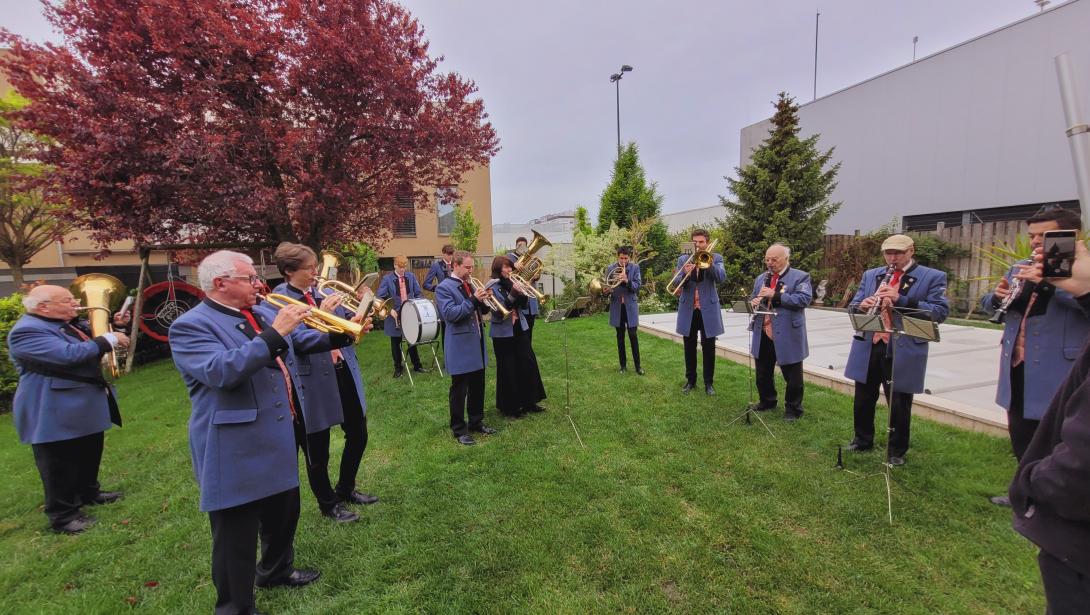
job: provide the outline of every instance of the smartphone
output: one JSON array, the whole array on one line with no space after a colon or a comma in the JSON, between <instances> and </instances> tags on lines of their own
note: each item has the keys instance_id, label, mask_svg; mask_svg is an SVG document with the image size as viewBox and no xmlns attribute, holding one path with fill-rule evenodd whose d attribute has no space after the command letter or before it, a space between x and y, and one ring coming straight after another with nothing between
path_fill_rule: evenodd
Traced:
<instances>
[{"instance_id":1,"label":"smartphone","mask_svg":"<svg viewBox=\"0 0 1090 615\"><path fill-rule=\"evenodd\" d=\"M1077 232L1073 230L1054 230L1044 232L1042 251L1043 255L1043 278L1067 278L1071 277L1077 237Z\"/></svg>"}]
</instances>

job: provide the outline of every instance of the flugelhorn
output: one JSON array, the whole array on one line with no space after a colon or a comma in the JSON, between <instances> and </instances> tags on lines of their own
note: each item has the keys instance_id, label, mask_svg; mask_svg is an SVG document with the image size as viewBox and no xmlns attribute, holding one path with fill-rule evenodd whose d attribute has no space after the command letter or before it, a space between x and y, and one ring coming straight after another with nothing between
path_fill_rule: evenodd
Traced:
<instances>
[{"instance_id":1,"label":"flugelhorn","mask_svg":"<svg viewBox=\"0 0 1090 615\"><path fill-rule=\"evenodd\" d=\"M378 277L378 273L369 273L355 286L333 279L322 280L317 286L318 292L325 296L340 295L342 299L341 304L347 309L357 314L364 313L366 318L377 317L384 320L390 313L389 300L378 299L370 287L371 283Z\"/></svg>"},{"instance_id":2,"label":"flugelhorn","mask_svg":"<svg viewBox=\"0 0 1090 615\"><path fill-rule=\"evenodd\" d=\"M356 343L361 339L364 331L363 325L342 318L319 309L314 309L309 304L279 293L272 293L265 295L258 295L258 297L276 308L280 308L290 305L295 305L310 308L310 312L304 317L303 322L311 328L324 333L337 333L347 335Z\"/></svg>"},{"instance_id":3,"label":"flugelhorn","mask_svg":"<svg viewBox=\"0 0 1090 615\"><path fill-rule=\"evenodd\" d=\"M514 288L521 294L527 297L533 297L537 299L539 303L544 303L546 297L545 294L537 290L535 286L513 270L509 276Z\"/></svg>"},{"instance_id":4,"label":"flugelhorn","mask_svg":"<svg viewBox=\"0 0 1090 615\"><path fill-rule=\"evenodd\" d=\"M124 295L125 287L120 280L107 274L91 273L77 277L70 286L70 290L74 296L78 298L82 306L79 310L87 312L93 337L97 337L113 332L111 306L115 304L116 300ZM122 354L118 349L114 349L104 355L102 359L103 374L109 381L121 377Z\"/></svg>"},{"instance_id":5,"label":"flugelhorn","mask_svg":"<svg viewBox=\"0 0 1090 615\"><path fill-rule=\"evenodd\" d=\"M487 286L476 278L470 277L469 282L474 291L484 290L488 292L484 302L492 311L498 312L504 319L510 315L510 311L504 306L502 301L492 293L491 286L496 282L490 282Z\"/></svg>"},{"instance_id":6,"label":"flugelhorn","mask_svg":"<svg viewBox=\"0 0 1090 615\"><path fill-rule=\"evenodd\" d=\"M709 243L705 250L695 250L682 266L675 274L667 285L666 290L669 294L676 296L680 294L682 287L692 274L692 271L687 272L679 280L677 276L684 271L684 266L693 263L696 269L707 270L714 264L714 255L713 250L718 240L717 238Z\"/></svg>"}]
</instances>

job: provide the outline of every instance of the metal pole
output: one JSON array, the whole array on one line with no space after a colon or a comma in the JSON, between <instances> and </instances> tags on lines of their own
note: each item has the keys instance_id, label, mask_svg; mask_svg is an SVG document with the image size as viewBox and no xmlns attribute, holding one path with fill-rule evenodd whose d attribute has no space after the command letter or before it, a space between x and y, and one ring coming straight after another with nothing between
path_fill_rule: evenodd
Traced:
<instances>
[{"instance_id":1,"label":"metal pole","mask_svg":"<svg viewBox=\"0 0 1090 615\"><path fill-rule=\"evenodd\" d=\"M130 322L130 343L125 360L124 373L131 373L133 367L138 341L140 335L139 324L144 302L143 293L145 286L145 280L150 277L149 270L149 263L151 250L145 247L137 247L141 262L137 290Z\"/></svg>"},{"instance_id":2,"label":"metal pole","mask_svg":"<svg viewBox=\"0 0 1090 615\"><path fill-rule=\"evenodd\" d=\"M915 62L916 60L917 54L917 50L918 36L914 36L913 39L913 52L912 61Z\"/></svg>"},{"instance_id":3,"label":"metal pole","mask_svg":"<svg viewBox=\"0 0 1090 615\"><path fill-rule=\"evenodd\" d=\"M813 99L816 99L817 74L818 60L818 45L819 35L820 13L819 11L816 15L815 24L815 36L814 59L813 91Z\"/></svg>"},{"instance_id":4,"label":"metal pole","mask_svg":"<svg viewBox=\"0 0 1090 615\"><path fill-rule=\"evenodd\" d=\"M1064 53L1055 57L1055 64L1067 128L1066 132L1073 162L1083 224L1083 228L1090 228L1090 126L1082 118L1081 113L1083 109L1078 97L1078 92L1074 74L1068 54Z\"/></svg>"},{"instance_id":5,"label":"metal pole","mask_svg":"<svg viewBox=\"0 0 1090 615\"><path fill-rule=\"evenodd\" d=\"M620 122L619 117L619 88L620 78L615 80L616 88L616 112L617 134L617 145L618 159L619 159L621 151Z\"/></svg>"}]
</instances>

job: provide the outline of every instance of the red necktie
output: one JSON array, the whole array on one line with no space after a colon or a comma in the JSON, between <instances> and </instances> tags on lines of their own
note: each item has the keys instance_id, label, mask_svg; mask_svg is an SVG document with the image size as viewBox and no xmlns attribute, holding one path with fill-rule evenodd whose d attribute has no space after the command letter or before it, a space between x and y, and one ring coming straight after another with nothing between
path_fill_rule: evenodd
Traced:
<instances>
[{"instance_id":1,"label":"red necktie","mask_svg":"<svg viewBox=\"0 0 1090 615\"><path fill-rule=\"evenodd\" d=\"M69 323L70 324L65 325L73 332L83 341L88 341L92 339L88 336L80 329L74 325Z\"/></svg>"},{"instance_id":2,"label":"red necktie","mask_svg":"<svg viewBox=\"0 0 1090 615\"><path fill-rule=\"evenodd\" d=\"M463 280L462 283L463 288L468 298L472 298L473 294L470 285L467 281ZM474 322L479 324L479 315L474 308Z\"/></svg>"},{"instance_id":3,"label":"red necktie","mask_svg":"<svg viewBox=\"0 0 1090 615\"><path fill-rule=\"evenodd\" d=\"M333 349L330 353L334 364L340 363L343 359L343 355L339 349ZM311 291L304 292L304 296L310 306L314 307L318 307L312 295Z\"/></svg>"},{"instance_id":4,"label":"red necktie","mask_svg":"<svg viewBox=\"0 0 1090 615\"><path fill-rule=\"evenodd\" d=\"M400 300L403 304L407 299L407 293L405 279L403 276L399 276Z\"/></svg>"},{"instance_id":5,"label":"red necktie","mask_svg":"<svg viewBox=\"0 0 1090 615\"><path fill-rule=\"evenodd\" d=\"M1033 291L1024 309L1019 331L1012 351L1011 362L1011 367L1016 367L1020 365L1024 362L1025 354L1025 334L1027 321L1037 297L1037 293Z\"/></svg>"},{"instance_id":6,"label":"red necktie","mask_svg":"<svg viewBox=\"0 0 1090 615\"><path fill-rule=\"evenodd\" d=\"M293 393L294 390L290 374L282 358L278 356L275 359L277 364L281 371L284 378L289 404L289 408L294 421L298 422L298 415ZM261 333L262 329L258 323L254 315L250 309L242 309L241 312L245 318L257 333Z\"/></svg>"}]
</instances>

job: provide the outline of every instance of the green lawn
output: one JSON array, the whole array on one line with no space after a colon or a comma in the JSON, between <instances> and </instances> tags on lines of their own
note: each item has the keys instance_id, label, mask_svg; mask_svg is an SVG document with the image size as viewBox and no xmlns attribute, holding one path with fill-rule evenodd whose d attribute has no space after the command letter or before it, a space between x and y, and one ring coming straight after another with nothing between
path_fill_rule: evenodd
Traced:
<instances>
[{"instance_id":1,"label":"green lawn","mask_svg":"<svg viewBox=\"0 0 1090 615\"><path fill-rule=\"evenodd\" d=\"M382 497L356 524L334 525L320 516L308 487L302 487L303 511L296 543L297 565L321 568L322 580L302 590L258 590L258 608L276 613L437 612L494 612L939 613L1036 613L1044 607L1033 546L1010 530L1009 510L993 507L984 497L1004 490L1014 466L1006 441L916 420L908 465L896 471L893 527L887 521L884 485L880 478L859 482L832 468L837 444L851 438L850 398L808 385L804 421L789 425L773 415L774 440L758 426L728 425L748 398L746 368L722 360L717 367L717 397L679 394L684 372L680 345L641 334L646 377L617 373L613 331L601 316L564 323L538 324L535 341L548 393L547 413L515 421L502 418L488 403L488 421L502 431L469 448L455 444L447 429L446 380L427 373L411 390L407 379L392 380L387 338L373 333L359 347L368 388L370 438L359 487ZM124 501L94 510L101 523L82 537L57 536L45 530L40 484L29 447L18 444L9 414L0 418L1 460L8 473L0 509L0 611L22 613L210 612L215 596L209 579L210 543L207 516L198 512L187 439L188 396L168 360L146 367L118 384L127 426L108 432L102 474L104 488L125 490ZM564 409L563 326L570 337L572 417L587 448L581 447ZM851 470L878 469L879 453L845 456ZM487 400L494 401L491 371Z\"/></svg>"}]
</instances>

